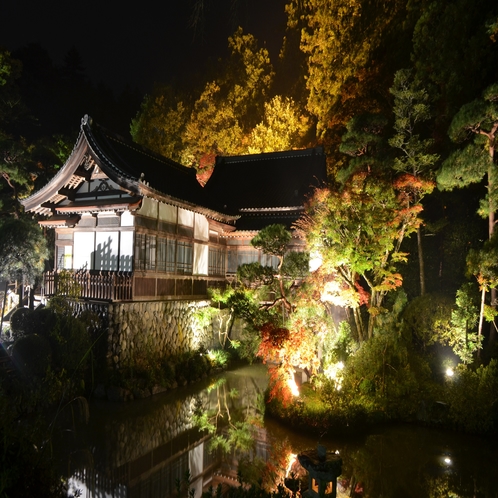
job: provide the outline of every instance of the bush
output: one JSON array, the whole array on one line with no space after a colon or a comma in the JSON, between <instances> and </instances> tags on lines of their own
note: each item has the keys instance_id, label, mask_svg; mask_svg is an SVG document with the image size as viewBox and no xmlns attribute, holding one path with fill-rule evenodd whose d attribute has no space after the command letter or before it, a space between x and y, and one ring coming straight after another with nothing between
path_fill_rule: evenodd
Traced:
<instances>
[{"instance_id":1,"label":"bush","mask_svg":"<svg viewBox=\"0 0 498 498\"><path fill-rule=\"evenodd\" d=\"M40 307L35 310L32 315L33 327L35 332L49 339L51 333L55 328L57 324L57 315L52 309L44 307Z\"/></svg>"},{"instance_id":2,"label":"bush","mask_svg":"<svg viewBox=\"0 0 498 498\"><path fill-rule=\"evenodd\" d=\"M65 369L68 372L73 372L79 368L83 369L87 362L87 357L85 357L89 352L91 346L91 342L89 334L84 324L77 319L69 315L64 316L58 316L56 327L51 330L49 334L50 341L53 351L54 367L59 370Z\"/></svg>"},{"instance_id":3,"label":"bush","mask_svg":"<svg viewBox=\"0 0 498 498\"><path fill-rule=\"evenodd\" d=\"M15 363L21 371L26 375L44 376L51 363L52 355L51 347L49 341L43 336L36 334L33 334L18 338L14 344L12 350L12 356Z\"/></svg>"},{"instance_id":4,"label":"bush","mask_svg":"<svg viewBox=\"0 0 498 498\"><path fill-rule=\"evenodd\" d=\"M437 343L446 343L451 333L451 314L454 307L454 299L444 295L438 294L425 294L414 299L406 306L402 314L404 326L404 332L409 334L415 344L421 351L425 351L427 347Z\"/></svg>"},{"instance_id":5,"label":"bush","mask_svg":"<svg viewBox=\"0 0 498 498\"><path fill-rule=\"evenodd\" d=\"M226 350L218 349L216 350L212 350L208 351L207 355L211 363L212 367L217 368L222 368L226 367L228 363L230 358L230 354Z\"/></svg>"},{"instance_id":6,"label":"bush","mask_svg":"<svg viewBox=\"0 0 498 498\"><path fill-rule=\"evenodd\" d=\"M34 333L32 316L33 312L27 308L18 308L12 315L10 320L10 324L12 333L14 340L18 339L26 335Z\"/></svg>"},{"instance_id":7,"label":"bush","mask_svg":"<svg viewBox=\"0 0 498 498\"><path fill-rule=\"evenodd\" d=\"M486 366L481 366L475 371L468 367L460 365L455 375L448 383L447 398L446 400L449 406L449 418L457 428L474 433L484 433L498 430L498 362L494 359Z\"/></svg>"}]
</instances>

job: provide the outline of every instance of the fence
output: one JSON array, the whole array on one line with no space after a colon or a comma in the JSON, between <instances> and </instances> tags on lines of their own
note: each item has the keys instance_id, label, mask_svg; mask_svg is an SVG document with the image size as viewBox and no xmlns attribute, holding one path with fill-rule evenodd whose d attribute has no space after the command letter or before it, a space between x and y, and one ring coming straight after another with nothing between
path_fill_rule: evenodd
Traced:
<instances>
[{"instance_id":1,"label":"fence","mask_svg":"<svg viewBox=\"0 0 498 498\"><path fill-rule=\"evenodd\" d=\"M49 271L44 274L44 296L51 296L57 293L81 298L101 300L124 301L133 299L133 272L96 271L90 270L73 272L66 270L61 271Z\"/></svg>"}]
</instances>

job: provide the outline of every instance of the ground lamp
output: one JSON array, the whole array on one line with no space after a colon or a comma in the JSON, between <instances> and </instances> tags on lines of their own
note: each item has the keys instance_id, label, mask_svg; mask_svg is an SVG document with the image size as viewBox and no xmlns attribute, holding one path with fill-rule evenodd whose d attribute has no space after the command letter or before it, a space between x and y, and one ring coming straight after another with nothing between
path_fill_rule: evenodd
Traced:
<instances>
[{"instance_id":1,"label":"ground lamp","mask_svg":"<svg viewBox=\"0 0 498 498\"><path fill-rule=\"evenodd\" d=\"M298 455L299 464L307 471L309 479L309 485L308 490L303 495L307 497L319 497L336 498L337 494L337 479L342 471L342 460L336 453L328 452L324 446L318 445L317 450L308 450L303 452Z\"/></svg>"}]
</instances>

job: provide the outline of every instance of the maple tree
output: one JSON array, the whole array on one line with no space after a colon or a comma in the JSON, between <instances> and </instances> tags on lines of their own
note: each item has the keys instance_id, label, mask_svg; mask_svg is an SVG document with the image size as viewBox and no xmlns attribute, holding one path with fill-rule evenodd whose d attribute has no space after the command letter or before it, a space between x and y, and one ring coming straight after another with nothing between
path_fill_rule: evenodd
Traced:
<instances>
[{"instance_id":1,"label":"maple tree","mask_svg":"<svg viewBox=\"0 0 498 498\"><path fill-rule=\"evenodd\" d=\"M416 229L420 222L421 206L411 203L412 189L420 187L420 183L411 175L403 175L393 180L387 172L362 172L353 173L342 188L318 188L306 207L306 214L295 224L299 231L306 239L310 253L320 255L321 265L317 271L323 281L321 297L352 308L358 340L363 341L372 337L376 316L384 311L383 302L385 295L403 284L398 268L399 263L406 260L406 254L400 250L401 242ZM363 304L367 309L366 317L362 312Z\"/></svg>"}]
</instances>

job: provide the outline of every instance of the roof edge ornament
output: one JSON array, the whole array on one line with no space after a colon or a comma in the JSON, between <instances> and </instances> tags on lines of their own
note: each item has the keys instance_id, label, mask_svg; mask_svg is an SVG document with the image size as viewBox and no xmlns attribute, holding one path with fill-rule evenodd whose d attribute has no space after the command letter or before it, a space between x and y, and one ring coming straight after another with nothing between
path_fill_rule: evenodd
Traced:
<instances>
[{"instance_id":1,"label":"roof edge ornament","mask_svg":"<svg viewBox=\"0 0 498 498\"><path fill-rule=\"evenodd\" d=\"M82 126L87 126L85 125L91 126L93 122L92 118L87 114L85 114L82 119L81 122Z\"/></svg>"}]
</instances>

